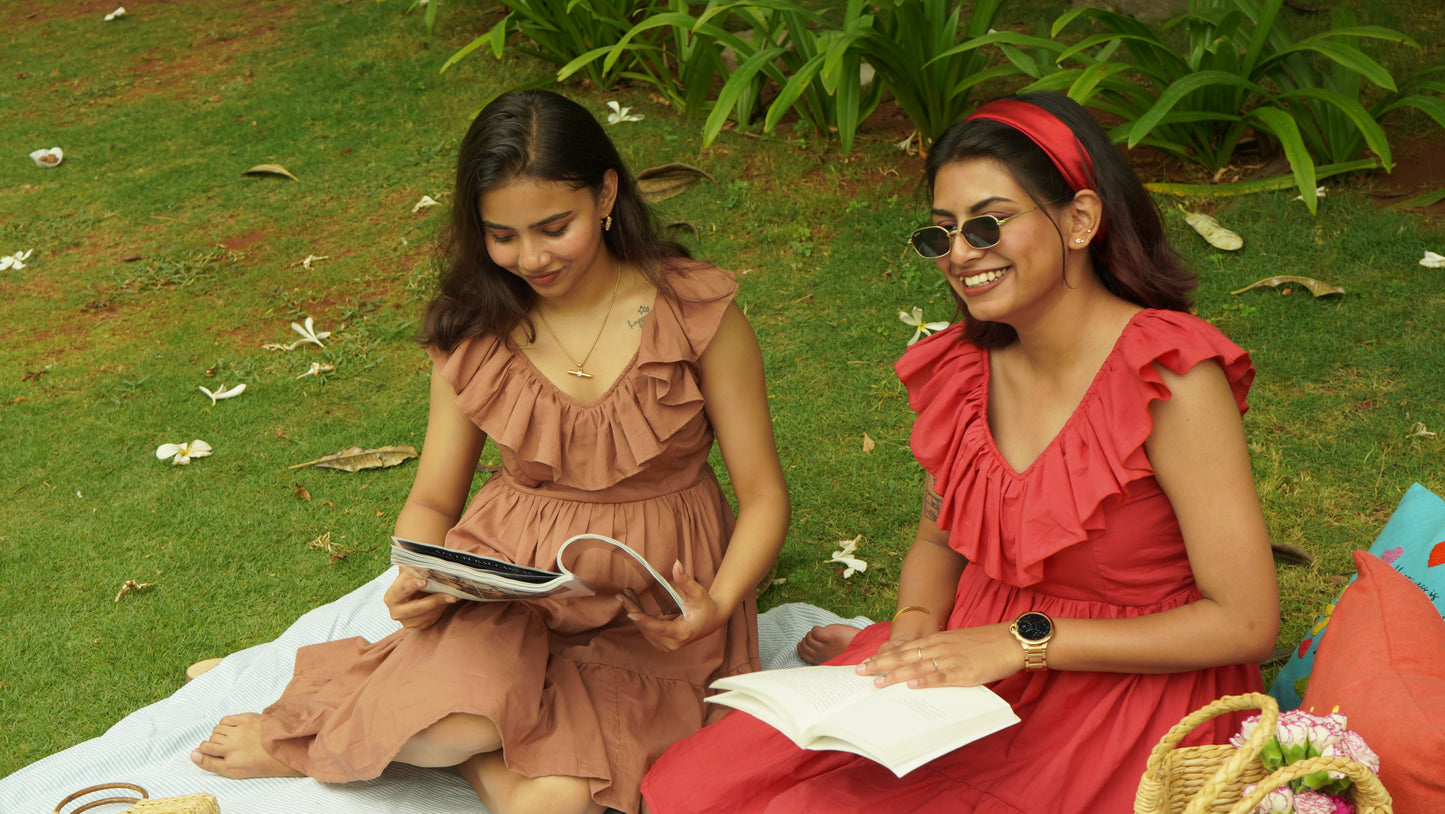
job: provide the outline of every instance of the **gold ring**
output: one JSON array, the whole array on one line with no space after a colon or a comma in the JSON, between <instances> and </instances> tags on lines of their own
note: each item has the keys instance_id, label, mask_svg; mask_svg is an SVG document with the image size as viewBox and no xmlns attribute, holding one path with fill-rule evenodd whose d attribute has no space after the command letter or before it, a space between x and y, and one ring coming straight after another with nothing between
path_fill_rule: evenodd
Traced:
<instances>
[{"instance_id":1,"label":"gold ring","mask_svg":"<svg viewBox=\"0 0 1445 814\"><path fill-rule=\"evenodd\" d=\"M933 664L935 671L940 671L939 665L936 659L937 658L935 658L931 660Z\"/></svg>"},{"instance_id":2,"label":"gold ring","mask_svg":"<svg viewBox=\"0 0 1445 814\"><path fill-rule=\"evenodd\" d=\"M917 649L918 657L916 661L921 662L923 658L923 652L921 647Z\"/></svg>"}]
</instances>

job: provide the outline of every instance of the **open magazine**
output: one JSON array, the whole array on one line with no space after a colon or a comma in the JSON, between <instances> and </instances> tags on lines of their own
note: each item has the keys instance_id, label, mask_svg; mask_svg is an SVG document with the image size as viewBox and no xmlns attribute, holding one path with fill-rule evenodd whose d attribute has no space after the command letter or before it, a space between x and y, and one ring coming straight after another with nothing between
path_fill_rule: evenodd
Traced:
<instances>
[{"instance_id":1,"label":"open magazine","mask_svg":"<svg viewBox=\"0 0 1445 814\"><path fill-rule=\"evenodd\" d=\"M848 751L880 763L900 777L924 764L973 741L1019 722L1008 703L984 686L909 688L905 683L876 688L873 677L858 675L852 665L770 670L726 677L713 682L710 687L723 691L705 700L749 713L787 736L803 749Z\"/></svg>"},{"instance_id":2,"label":"open magazine","mask_svg":"<svg viewBox=\"0 0 1445 814\"><path fill-rule=\"evenodd\" d=\"M489 602L626 594L633 597L648 614L659 616L682 614L683 598L640 554L620 541L598 534L580 534L566 540L558 551L556 571L523 566L503 560L393 537L391 562L418 570L427 579L426 592L449 594L465 600ZM577 571L606 575L605 584L588 584L575 575Z\"/></svg>"}]
</instances>

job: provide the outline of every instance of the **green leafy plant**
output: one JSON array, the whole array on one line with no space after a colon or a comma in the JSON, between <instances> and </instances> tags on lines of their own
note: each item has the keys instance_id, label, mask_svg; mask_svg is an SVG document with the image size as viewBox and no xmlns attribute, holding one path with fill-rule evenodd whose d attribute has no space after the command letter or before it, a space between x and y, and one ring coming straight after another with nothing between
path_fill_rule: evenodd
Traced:
<instances>
[{"instance_id":1,"label":"green leafy plant","mask_svg":"<svg viewBox=\"0 0 1445 814\"><path fill-rule=\"evenodd\" d=\"M848 0L841 20L835 22L828 13L815 13L789 0L751 0L731 6L732 13L749 24L750 39L733 38L732 45L740 64L728 77L704 128L704 143L710 142L721 129L730 113L737 112L739 124L748 124L742 115L753 103L749 97L757 90L756 77L765 75L778 90L768 107L761 128L770 133L788 112L794 112L815 131L826 136L835 126L844 152L850 151L857 127L878 104L881 88L875 83L863 88L861 58L855 44L867 36L873 19L864 12L863 0Z\"/></svg>"},{"instance_id":2,"label":"green leafy plant","mask_svg":"<svg viewBox=\"0 0 1445 814\"><path fill-rule=\"evenodd\" d=\"M1445 66L1434 66L1415 73L1399 84L1384 68L1366 63L1356 68L1351 54L1344 52L1329 60L1312 59L1307 52L1295 51L1286 54L1271 68L1270 79L1283 91L1280 97L1297 121L1308 124L1300 130L1312 155L1324 162L1346 162L1358 158L1367 147L1378 155L1387 170L1394 162L1380 124L1389 114L1407 107L1420 110L1445 129L1445 100L1438 94L1445 94ZM1371 37L1419 48L1413 40L1391 29L1358 25L1353 11L1339 7L1333 11L1331 28L1334 38ZM1373 92L1373 102L1366 98L1365 76L1381 90Z\"/></svg>"},{"instance_id":3,"label":"green leafy plant","mask_svg":"<svg viewBox=\"0 0 1445 814\"><path fill-rule=\"evenodd\" d=\"M558 71L557 80L562 82L581 71L623 76L653 86L674 108L685 114L700 112L710 107L712 94L718 83L730 73L723 53L730 47L735 51L743 41L716 24L713 19L728 11L728 6L719 7L711 3L695 17L687 0L668 0L667 10L644 16L608 45L586 51L563 65ZM749 97L754 102L760 95L760 81ZM618 66L629 64L635 66L631 71ZM745 102L742 107L750 113L752 107Z\"/></svg>"},{"instance_id":4,"label":"green leafy plant","mask_svg":"<svg viewBox=\"0 0 1445 814\"><path fill-rule=\"evenodd\" d=\"M979 0L965 22L960 23L961 5L943 0L885 0L876 7L868 34L855 45L926 142L931 143L950 125L960 119L974 106L969 94L985 81L1019 73L1018 67L1007 64L990 65L986 53L977 47L991 27L1004 0ZM957 48L960 38L976 44L971 48Z\"/></svg>"},{"instance_id":5,"label":"green leafy plant","mask_svg":"<svg viewBox=\"0 0 1445 814\"><path fill-rule=\"evenodd\" d=\"M1387 70L1358 47L1363 38L1416 45L1404 34L1379 26L1348 26L1295 41L1278 21L1282 0L1191 0L1190 11L1155 30L1133 18L1104 9L1084 8L1070 10L1054 21L1049 39L998 34L961 47L997 42L1008 48L1013 63L1038 78L1027 89L1065 89L1075 100L1123 119L1110 136L1130 146L1149 145L1216 173L1229 164L1251 131L1274 143L1289 161L1294 181L1311 212L1316 211L1316 181L1323 174L1391 166L1388 142L1379 118L1400 105L1413 104L1432 111L1430 98L1414 92L1393 103L1367 110L1358 100L1362 80L1392 95L1401 92ZM1056 39L1079 18L1088 18L1104 30L1065 48ZM1319 62L1328 64L1332 87L1317 84ZM1179 28L1182 42L1172 42L1163 35L1170 29ZM1360 147L1368 147L1374 158L1361 158ZM1024 47L1032 47L1036 55L1028 59ZM1051 67L1039 55L1053 56ZM1121 50L1129 61L1114 58Z\"/></svg>"},{"instance_id":6,"label":"green leafy plant","mask_svg":"<svg viewBox=\"0 0 1445 814\"><path fill-rule=\"evenodd\" d=\"M625 35L636 23L661 7L657 0L498 0L508 13L489 30L456 51L442 66L443 71L485 45L499 58L504 53L509 36L517 35L515 49L563 68L585 55L604 52ZM590 80L599 87L608 88L618 79L631 76L650 77L661 71L666 50L659 44L644 40L625 52L629 59L615 59L605 64L596 60L588 60L582 66Z\"/></svg>"},{"instance_id":7,"label":"green leafy plant","mask_svg":"<svg viewBox=\"0 0 1445 814\"><path fill-rule=\"evenodd\" d=\"M677 68L676 95L689 113L707 106L698 89L710 89L714 77L721 82L704 125L704 144L713 142L730 118L743 127L750 127L759 113L763 113L762 130L770 133L790 111L814 131L827 136L836 127L845 152L850 149L858 126L877 105L882 90L876 85L863 87L861 56L853 45L868 33L871 20L861 0L849 0L837 22L829 11L815 12L792 0L745 0L733 3L710 2L694 16L682 0L675 0L673 11L642 20L609 49L605 49L604 70L656 29L671 29ZM563 77L600 54L586 54L563 69ZM698 41L714 43L710 50ZM721 56L727 52L731 66Z\"/></svg>"}]
</instances>

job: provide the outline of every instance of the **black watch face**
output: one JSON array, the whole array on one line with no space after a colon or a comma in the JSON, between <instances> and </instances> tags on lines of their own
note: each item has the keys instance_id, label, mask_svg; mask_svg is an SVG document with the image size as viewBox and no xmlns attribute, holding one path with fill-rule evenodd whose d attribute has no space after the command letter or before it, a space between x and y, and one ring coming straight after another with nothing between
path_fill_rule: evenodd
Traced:
<instances>
[{"instance_id":1,"label":"black watch face","mask_svg":"<svg viewBox=\"0 0 1445 814\"><path fill-rule=\"evenodd\" d=\"M1039 641L1048 637L1052 630L1052 626L1048 618L1042 614L1036 613L1027 613L1018 618L1016 625L1020 635L1025 639L1031 641Z\"/></svg>"}]
</instances>

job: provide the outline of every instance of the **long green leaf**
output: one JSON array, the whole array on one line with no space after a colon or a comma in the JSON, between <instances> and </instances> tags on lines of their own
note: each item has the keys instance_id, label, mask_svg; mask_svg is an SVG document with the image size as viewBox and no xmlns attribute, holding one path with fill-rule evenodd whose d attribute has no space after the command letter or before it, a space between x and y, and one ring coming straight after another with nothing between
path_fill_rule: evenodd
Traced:
<instances>
[{"instance_id":1,"label":"long green leaf","mask_svg":"<svg viewBox=\"0 0 1445 814\"><path fill-rule=\"evenodd\" d=\"M774 47L755 53L740 65L729 77L720 91L713 108L704 124L703 145L708 147L721 131L729 116L737 106L754 78L761 72L765 72L771 61L783 52L782 47ZM739 122L745 126L748 122Z\"/></svg>"},{"instance_id":2,"label":"long green leaf","mask_svg":"<svg viewBox=\"0 0 1445 814\"><path fill-rule=\"evenodd\" d=\"M1293 175L1280 175L1228 184L1189 184L1158 182L1144 183L1145 188L1152 192L1187 197L1223 197L1288 189L1298 184ZM1350 162L1342 162L1316 168L1316 179L1320 180L1342 174L1378 170L1381 166L1378 160L1371 158Z\"/></svg>"},{"instance_id":3,"label":"long green leaf","mask_svg":"<svg viewBox=\"0 0 1445 814\"><path fill-rule=\"evenodd\" d=\"M1280 95L1281 99L1299 97L1317 100L1333 107L1345 115L1355 126L1367 146L1380 158L1384 168L1388 171L1394 167L1387 136L1380 124L1360 102L1330 91L1312 88L1305 88L1297 91L1287 92Z\"/></svg>"},{"instance_id":4,"label":"long green leaf","mask_svg":"<svg viewBox=\"0 0 1445 814\"><path fill-rule=\"evenodd\" d=\"M513 15L509 13L490 30L474 39L451 55L439 69L439 73L444 72L451 66L486 44L490 44L494 55L500 58L502 54L509 25L513 19Z\"/></svg>"},{"instance_id":5,"label":"long green leaf","mask_svg":"<svg viewBox=\"0 0 1445 814\"><path fill-rule=\"evenodd\" d=\"M1219 86L1227 86L1263 94L1263 89L1246 78L1220 71L1203 71L1183 77L1168 87L1160 96L1157 102L1136 121L1128 143L1129 148L1137 145L1144 135L1153 130L1173 107L1195 90ZM1221 117L1233 115L1239 109L1237 105L1234 110L1204 111L1214 112Z\"/></svg>"},{"instance_id":6,"label":"long green leaf","mask_svg":"<svg viewBox=\"0 0 1445 814\"><path fill-rule=\"evenodd\" d=\"M1317 212L1317 176L1314 161L1307 150L1294 118L1284 111L1273 107L1260 107L1250 112L1250 116L1258 120L1279 142L1290 164L1292 173L1306 205L1312 215Z\"/></svg>"},{"instance_id":7,"label":"long green leaf","mask_svg":"<svg viewBox=\"0 0 1445 814\"><path fill-rule=\"evenodd\" d=\"M795 103L811 85L815 76L819 74L826 59L825 55L818 55L811 59L792 75L788 79L770 106L764 120L763 129L764 133L770 133L784 114L793 108Z\"/></svg>"},{"instance_id":8,"label":"long green leaf","mask_svg":"<svg viewBox=\"0 0 1445 814\"><path fill-rule=\"evenodd\" d=\"M1358 49L1346 44L1324 40L1319 40L1310 44L1302 43L1287 49L1283 49L1262 62L1260 66L1260 73L1294 53L1317 53L1341 65L1371 82L1377 86L1393 92L1397 90L1396 83L1387 69L1381 64Z\"/></svg>"}]
</instances>

